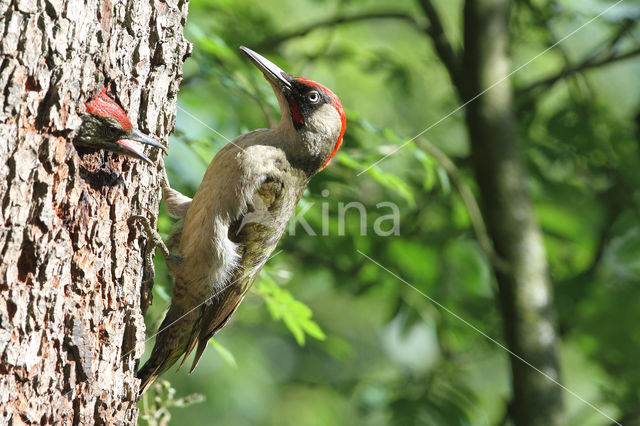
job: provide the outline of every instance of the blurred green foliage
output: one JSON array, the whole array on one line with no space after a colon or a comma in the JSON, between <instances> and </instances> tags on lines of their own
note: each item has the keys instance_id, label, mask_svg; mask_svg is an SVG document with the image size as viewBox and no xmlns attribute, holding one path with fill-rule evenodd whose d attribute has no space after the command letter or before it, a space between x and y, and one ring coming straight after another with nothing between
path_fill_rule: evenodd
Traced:
<instances>
[{"instance_id":1,"label":"blurred green foliage","mask_svg":"<svg viewBox=\"0 0 640 426\"><path fill-rule=\"evenodd\" d=\"M191 0L186 35L194 44L194 55L185 63L176 130L166 162L172 187L193 196L209 162L226 141L252 129L276 124L279 117L276 99L259 72L238 51L239 44L253 48L290 72L322 82L340 96L349 118L343 147L335 160L313 180L298 209L309 208L304 216L317 235L311 236L298 227L295 236L285 235L279 247L283 252L271 260L229 325L220 333L194 373L164 374L178 396L199 392L207 402L178 409L170 394L164 408L172 414L172 424L263 425L356 425L501 424L510 398L509 361L504 351L359 254L363 252L497 340L503 342L501 318L494 295L494 274L474 235L467 210L442 166L413 142L358 177L358 173L458 107L460 102L425 33L418 29L424 19L414 2L310 0L268 2ZM636 58L576 73L553 84L523 92L525 87L589 56L621 51L640 45L638 2L629 1L597 20L514 75L520 141L530 174L529 184L544 237L554 287L561 339L562 382L613 417L629 415L640 408L640 333L636 328L640 312L640 163L639 159L640 61ZM512 23L512 61L515 69L607 7L610 1L515 1ZM469 146L462 110L433 127L425 136L454 161L467 186L478 189L469 165ZM146 317L150 332L156 330L171 295L171 283L162 259L157 258L154 303ZM396 203L400 209L400 236L376 236L371 225L386 212L375 207L381 200ZM610 421L567 393L568 418L573 425L606 425ZM461 1L435 1L452 42L461 43ZM335 17L354 16L368 12L403 13L416 19L378 18L324 26L296 35L297 30ZM358 200L367 208L367 235L361 235L359 213L348 209L344 236L338 232L338 205ZM172 221L163 211L158 226L168 236ZM328 224L323 223L323 208L330 212ZM629 28L612 44L624 24ZM279 42L278 35L294 35Z\"/></svg>"}]
</instances>

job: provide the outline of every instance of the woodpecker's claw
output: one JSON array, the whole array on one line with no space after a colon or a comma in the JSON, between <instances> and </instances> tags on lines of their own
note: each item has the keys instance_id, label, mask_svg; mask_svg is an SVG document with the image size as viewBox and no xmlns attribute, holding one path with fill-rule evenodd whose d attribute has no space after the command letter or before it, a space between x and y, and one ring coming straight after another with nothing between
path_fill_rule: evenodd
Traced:
<instances>
[{"instance_id":1,"label":"woodpecker's claw","mask_svg":"<svg viewBox=\"0 0 640 426\"><path fill-rule=\"evenodd\" d=\"M148 256L150 259L150 255L155 248L159 248L164 258L168 260L171 255L170 252L159 234L151 225L149 219L143 216L139 215L134 215L129 218L127 222L131 223L139 221L143 227L151 243L148 247Z\"/></svg>"}]
</instances>

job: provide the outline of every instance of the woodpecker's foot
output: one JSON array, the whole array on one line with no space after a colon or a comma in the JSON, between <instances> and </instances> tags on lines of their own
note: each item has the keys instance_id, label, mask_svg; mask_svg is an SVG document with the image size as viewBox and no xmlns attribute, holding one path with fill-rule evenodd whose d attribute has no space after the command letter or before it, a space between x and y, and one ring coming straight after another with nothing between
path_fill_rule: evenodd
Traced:
<instances>
[{"instance_id":1,"label":"woodpecker's foot","mask_svg":"<svg viewBox=\"0 0 640 426\"><path fill-rule=\"evenodd\" d=\"M166 169L166 165L162 156L161 159L161 163L160 168L161 166L160 180L161 188L170 187L169 181Z\"/></svg>"},{"instance_id":2,"label":"woodpecker's foot","mask_svg":"<svg viewBox=\"0 0 640 426\"><path fill-rule=\"evenodd\" d=\"M158 248L165 259L165 260L169 260L171 256L170 252L159 234L151 225L150 221L146 217L138 215L134 215L129 218L127 222L132 223L138 220L143 227L149 239L150 240L146 250L146 257L148 262L152 265L151 255L156 248Z\"/></svg>"}]
</instances>

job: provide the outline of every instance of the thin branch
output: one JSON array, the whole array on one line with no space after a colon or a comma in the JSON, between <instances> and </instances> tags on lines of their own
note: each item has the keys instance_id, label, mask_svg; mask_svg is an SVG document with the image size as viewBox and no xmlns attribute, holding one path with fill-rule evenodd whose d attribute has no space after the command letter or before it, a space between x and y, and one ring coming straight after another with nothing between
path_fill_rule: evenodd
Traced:
<instances>
[{"instance_id":1,"label":"thin branch","mask_svg":"<svg viewBox=\"0 0 640 426\"><path fill-rule=\"evenodd\" d=\"M536 25L544 29L546 32L547 43L560 53L564 62L565 66L572 62L566 47L563 43L558 43L552 23L554 16L554 7L546 7L540 8L534 5L531 0L526 0L524 3L531 13L534 18ZM578 79L579 75L574 75L572 79L573 86L569 86L569 96L574 100L576 104L588 103L588 98L593 97L593 90L585 79ZM525 110L530 109L528 104ZM536 102L532 98L531 103ZM580 98L576 100L576 96Z\"/></svg>"},{"instance_id":2,"label":"thin branch","mask_svg":"<svg viewBox=\"0 0 640 426\"><path fill-rule=\"evenodd\" d=\"M632 29L636 26L640 19L640 15L634 18L625 19L620 27L619 27L605 47L606 51L611 51L619 41L623 39L623 37L629 34Z\"/></svg>"},{"instance_id":3,"label":"thin branch","mask_svg":"<svg viewBox=\"0 0 640 426\"><path fill-rule=\"evenodd\" d=\"M586 70L603 66L631 58L640 54L640 47L639 47L620 54L612 53L604 58L596 59L592 56L590 56L579 63L575 65L566 67L555 75L543 79L532 83L516 91L516 95L519 96L525 95L536 89L543 87L546 88L550 87L562 79L566 77Z\"/></svg>"},{"instance_id":4,"label":"thin branch","mask_svg":"<svg viewBox=\"0 0 640 426\"><path fill-rule=\"evenodd\" d=\"M459 55L452 46L445 33L440 16L430 0L420 0L419 3L428 20L430 25L425 32L430 35L433 41L435 50L447 69L453 82L458 89L460 94L463 95L462 72L461 61Z\"/></svg>"},{"instance_id":5,"label":"thin branch","mask_svg":"<svg viewBox=\"0 0 640 426\"><path fill-rule=\"evenodd\" d=\"M374 11L356 14L332 17L289 32L274 36L261 42L256 45L256 49L263 50L273 50L282 44L292 39L302 37L320 28L328 28L340 25L369 20L384 19L392 19L401 20L407 22L422 32L427 31L427 25L414 17L408 13L391 11Z\"/></svg>"},{"instance_id":6,"label":"thin branch","mask_svg":"<svg viewBox=\"0 0 640 426\"><path fill-rule=\"evenodd\" d=\"M564 69L557 74L531 84L514 92L518 96L525 95L538 88L552 86L561 79L574 75L586 69L604 65L620 60L625 59L624 57L616 57L614 50L616 46L636 25L640 20L640 14L639 16L624 19L621 25L614 30L608 41L603 43L577 65L570 66L568 55L561 45L556 46L562 55L566 65ZM547 30L548 34L553 34L550 22L552 18L552 13L535 7L529 0L523 2L536 19L537 24ZM552 35L549 43L555 46L556 44ZM597 60L604 55L607 55L606 58Z\"/></svg>"},{"instance_id":7,"label":"thin branch","mask_svg":"<svg viewBox=\"0 0 640 426\"><path fill-rule=\"evenodd\" d=\"M478 204L470 188L464 181L459 170L453 162L447 155L426 139L422 137L415 141L418 146L432 156L440 164L450 177L454 185L459 193L468 212L474 232L480 246L494 267L498 270L502 272L509 270L509 266L508 262L499 256L495 250L487 230L485 222Z\"/></svg>"}]
</instances>

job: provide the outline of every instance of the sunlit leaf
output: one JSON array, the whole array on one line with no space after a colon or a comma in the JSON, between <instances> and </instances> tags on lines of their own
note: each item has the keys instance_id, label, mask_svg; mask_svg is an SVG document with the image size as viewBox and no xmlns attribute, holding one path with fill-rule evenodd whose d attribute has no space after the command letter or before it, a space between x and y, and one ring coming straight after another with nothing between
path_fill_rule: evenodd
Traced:
<instances>
[{"instance_id":1,"label":"sunlit leaf","mask_svg":"<svg viewBox=\"0 0 640 426\"><path fill-rule=\"evenodd\" d=\"M317 323L312 320L312 312L310 308L302 302L295 300L289 291L278 286L276 282L267 274L263 272L262 278L256 286L256 290L265 300L268 311L274 320L281 320L289 330L299 345L304 345L305 341L305 334L319 340L323 340L326 336Z\"/></svg>"},{"instance_id":2,"label":"sunlit leaf","mask_svg":"<svg viewBox=\"0 0 640 426\"><path fill-rule=\"evenodd\" d=\"M213 346L218 353L226 362L230 367L236 368L237 364L236 360L232 352L223 345L216 340L212 338L209 341L209 345Z\"/></svg>"}]
</instances>

